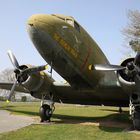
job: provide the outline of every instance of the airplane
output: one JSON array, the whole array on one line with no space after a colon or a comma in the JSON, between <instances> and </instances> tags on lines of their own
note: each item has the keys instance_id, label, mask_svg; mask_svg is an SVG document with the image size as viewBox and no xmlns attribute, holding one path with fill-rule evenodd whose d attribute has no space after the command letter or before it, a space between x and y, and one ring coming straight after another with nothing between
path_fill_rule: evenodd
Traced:
<instances>
[{"instance_id":1,"label":"airplane","mask_svg":"<svg viewBox=\"0 0 140 140\"><path fill-rule=\"evenodd\" d=\"M40 114L41 122L50 121L52 115L55 108L53 103L58 102L73 104L90 105L98 105L115 106L120 107L120 113L121 111L121 107L129 107L129 112L135 129L140 130L140 52L137 53L135 58L128 58L123 61L120 65L114 65L110 64L106 57L100 48L97 44L80 24L72 17L59 14L35 14L28 18L27 25L27 29L29 36L35 47L46 62L46 64L41 66L34 66L26 64L20 65L12 52L8 51L9 57L14 67L14 71L16 79L15 83L6 83L0 82L0 88L11 90L8 99L9 101L14 94L14 91L26 92L32 95L33 97L41 99L41 105L39 113ZM49 74L44 72L48 64L51 66L50 74L53 69L68 82L65 83L56 82Z\"/></svg>"}]
</instances>

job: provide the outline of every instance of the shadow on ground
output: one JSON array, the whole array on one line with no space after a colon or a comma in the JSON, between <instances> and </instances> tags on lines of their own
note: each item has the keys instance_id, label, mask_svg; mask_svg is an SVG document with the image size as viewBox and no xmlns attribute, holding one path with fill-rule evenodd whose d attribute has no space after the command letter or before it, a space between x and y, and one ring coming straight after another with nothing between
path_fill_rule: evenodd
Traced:
<instances>
[{"instance_id":1,"label":"shadow on ground","mask_svg":"<svg viewBox=\"0 0 140 140\"><path fill-rule=\"evenodd\" d=\"M39 115L38 112L32 111L28 110L30 111L27 111L23 110L25 111L21 110L15 109L15 106L9 105L10 106L6 106L0 107L0 110L6 110L14 113L15 112L16 113L28 115L33 116L38 116ZM20 107L21 107L21 106L20 105Z\"/></svg>"},{"instance_id":2,"label":"shadow on ground","mask_svg":"<svg viewBox=\"0 0 140 140\"><path fill-rule=\"evenodd\" d=\"M59 119L61 121L55 121L55 123L71 124L75 124L88 125L98 126L101 129L105 131L112 132L119 132L123 131L123 130L131 127L131 122L128 118L128 112L126 113L114 113L109 115L96 117L89 117L77 116L63 115L57 114L53 114L53 118Z\"/></svg>"},{"instance_id":3,"label":"shadow on ground","mask_svg":"<svg viewBox=\"0 0 140 140\"><path fill-rule=\"evenodd\" d=\"M39 114L37 112L29 111L16 110L12 109L4 109L11 112L13 112L23 114L33 116L39 116Z\"/></svg>"},{"instance_id":4,"label":"shadow on ground","mask_svg":"<svg viewBox=\"0 0 140 140\"><path fill-rule=\"evenodd\" d=\"M52 117L52 122L56 124L74 124L89 125L98 126L101 130L109 132L119 132L123 131L123 130L131 127L131 121L129 120L129 116L127 111L121 113L117 113L114 109L114 112L111 114L104 116L89 117L87 116L78 116L64 115L64 114L62 115L54 113ZM33 116L39 116L38 112L32 111L25 111L14 109L13 106L11 106L2 109L9 110L7 111L23 114Z\"/></svg>"}]
</instances>

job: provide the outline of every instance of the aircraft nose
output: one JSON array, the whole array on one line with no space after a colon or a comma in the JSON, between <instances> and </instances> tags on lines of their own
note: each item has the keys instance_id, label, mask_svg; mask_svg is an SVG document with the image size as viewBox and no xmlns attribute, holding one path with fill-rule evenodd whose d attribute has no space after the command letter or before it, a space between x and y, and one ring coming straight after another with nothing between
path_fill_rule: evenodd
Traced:
<instances>
[{"instance_id":1,"label":"aircraft nose","mask_svg":"<svg viewBox=\"0 0 140 140\"><path fill-rule=\"evenodd\" d=\"M38 50L43 57L43 58L47 56L49 57L53 57L52 56L54 49L54 42L52 38L53 36L54 31L54 27L55 21L52 15L44 14L36 14L29 17L29 19L27 21L27 31L29 35L29 36L37 50Z\"/></svg>"},{"instance_id":2,"label":"aircraft nose","mask_svg":"<svg viewBox=\"0 0 140 140\"><path fill-rule=\"evenodd\" d=\"M28 18L27 24L31 26L35 26L36 24L36 22L38 22L42 16L41 14L35 14L31 16Z\"/></svg>"},{"instance_id":3,"label":"aircraft nose","mask_svg":"<svg viewBox=\"0 0 140 140\"><path fill-rule=\"evenodd\" d=\"M48 33L46 34L51 34L53 31L55 23L54 17L52 15L46 14L35 14L30 17L29 18L27 21L27 31L31 32L33 33L38 32L38 33L43 31L44 32Z\"/></svg>"},{"instance_id":4,"label":"aircraft nose","mask_svg":"<svg viewBox=\"0 0 140 140\"><path fill-rule=\"evenodd\" d=\"M31 16L30 16L27 22L28 25L33 26L37 26L42 23L43 24L47 24L52 25L53 23L53 19L52 15L46 14L35 14Z\"/></svg>"},{"instance_id":5,"label":"aircraft nose","mask_svg":"<svg viewBox=\"0 0 140 140\"><path fill-rule=\"evenodd\" d=\"M33 26L37 18L37 15L39 14L37 14L30 16L28 19L27 24Z\"/></svg>"}]
</instances>

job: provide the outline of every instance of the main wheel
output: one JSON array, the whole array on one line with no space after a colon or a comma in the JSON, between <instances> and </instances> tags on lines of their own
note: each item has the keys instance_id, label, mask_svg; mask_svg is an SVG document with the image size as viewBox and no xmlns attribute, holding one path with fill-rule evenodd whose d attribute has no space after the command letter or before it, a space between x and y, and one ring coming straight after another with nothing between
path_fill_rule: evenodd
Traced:
<instances>
[{"instance_id":1,"label":"main wheel","mask_svg":"<svg viewBox=\"0 0 140 140\"><path fill-rule=\"evenodd\" d=\"M138 107L136 107L133 118L133 125L136 130L140 130L140 108Z\"/></svg>"},{"instance_id":2,"label":"main wheel","mask_svg":"<svg viewBox=\"0 0 140 140\"><path fill-rule=\"evenodd\" d=\"M49 105L45 104L41 106L39 111L40 119L41 117L41 122L48 121L50 121L50 119L52 115L52 110Z\"/></svg>"}]
</instances>

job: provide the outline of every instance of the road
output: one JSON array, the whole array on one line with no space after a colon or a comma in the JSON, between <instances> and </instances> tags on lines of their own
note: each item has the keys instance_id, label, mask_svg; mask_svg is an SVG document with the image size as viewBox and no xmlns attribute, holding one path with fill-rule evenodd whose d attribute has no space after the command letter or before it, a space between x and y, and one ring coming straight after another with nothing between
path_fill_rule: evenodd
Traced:
<instances>
[{"instance_id":1,"label":"road","mask_svg":"<svg viewBox=\"0 0 140 140\"><path fill-rule=\"evenodd\" d=\"M19 129L26 126L30 125L34 123L34 119L32 118L27 116L17 115L9 114L11 113L5 110L0 110L0 133L12 131Z\"/></svg>"}]
</instances>

